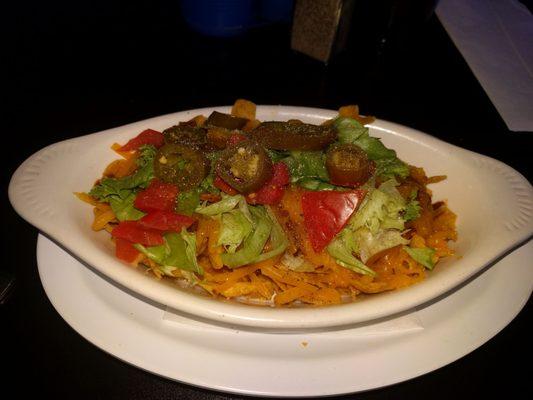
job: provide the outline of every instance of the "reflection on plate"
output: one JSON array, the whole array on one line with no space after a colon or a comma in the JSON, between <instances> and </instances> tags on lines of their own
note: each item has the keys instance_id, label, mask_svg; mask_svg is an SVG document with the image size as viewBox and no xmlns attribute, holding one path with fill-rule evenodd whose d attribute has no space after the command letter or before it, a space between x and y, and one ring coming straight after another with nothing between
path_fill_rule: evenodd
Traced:
<instances>
[{"instance_id":1,"label":"reflection on plate","mask_svg":"<svg viewBox=\"0 0 533 400\"><path fill-rule=\"evenodd\" d=\"M86 205L75 198L71 193L89 188L103 167L113 159L113 153L108 150L112 143L125 141L143 129L162 129L198 114L206 115L215 110L228 113L229 107L194 110L163 116L94 134L57 143L38 152L25 161L14 174L9 189L10 200L18 213L69 251L118 283L163 305L206 319L260 328L291 329L331 327L380 318L411 309L450 290L531 236L533 229L533 188L519 173L502 163L484 156L453 146L425 134L403 126L379 120L371 125L371 135L381 137L385 145L395 149L401 159L424 168L429 175L447 174L448 179L434 187L434 200L448 200L450 207L458 216L459 239L455 247L458 257L443 260L424 282L406 289L368 297L350 304L316 309L278 309L250 306L210 299L180 290L173 285L167 285L124 265L114 257L113 247L106 232L93 232L90 228L92 216ZM334 111L296 107L274 106L258 106L257 118L261 120L280 120L297 119L312 123L319 123L336 115Z\"/></svg>"},{"instance_id":2,"label":"reflection on plate","mask_svg":"<svg viewBox=\"0 0 533 400\"><path fill-rule=\"evenodd\" d=\"M533 256L533 241L518 249L452 293L407 313L375 322L352 325L342 329L278 334L262 332L254 328L236 328L192 319L166 309L114 284L79 262L41 234L38 241L37 256L40 276L46 293L59 314L82 336L103 350L128 363L155 374L201 387L243 394L303 397L340 394L374 389L410 379L437 369L471 352L495 335L512 320L529 298L533 283L533 271L530 267ZM94 324L94 315L98 315L98 323ZM500 296L505 292L505 302Z\"/></svg>"}]
</instances>

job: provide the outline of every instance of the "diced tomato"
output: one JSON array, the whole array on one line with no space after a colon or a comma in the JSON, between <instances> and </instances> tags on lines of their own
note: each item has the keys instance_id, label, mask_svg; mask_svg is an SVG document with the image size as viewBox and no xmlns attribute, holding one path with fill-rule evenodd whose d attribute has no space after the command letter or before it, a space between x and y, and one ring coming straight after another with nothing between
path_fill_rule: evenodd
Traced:
<instances>
[{"instance_id":1,"label":"diced tomato","mask_svg":"<svg viewBox=\"0 0 533 400\"><path fill-rule=\"evenodd\" d=\"M230 195L234 195L238 194L238 191L225 182L224 180L217 175L214 180L213 183L215 187L216 187L225 193Z\"/></svg>"},{"instance_id":2,"label":"diced tomato","mask_svg":"<svg viewBox=\"0 0 533 400\"><path fill-rule=\"evenodd\" d=\"M228 142L228 146L231 146L236 144L242 141L246 140L246 136L242 134L237 133L233 133L229 138L227 144Z\"/></svg>"},{"instance_id":3,"label":"diced tomato","mask_svg":"<svg viewBox=\"0 0 533 400\"><path fill-rule=\"evenodd\" d=\"M274 185L283 186L289 184L290 180L290 173L288 168L286 164L282 162L277 163L273 164L273 176L271 179L270 184Z\"/></svg>"},{"instance_id":4,"label":"diced tomato","mask_svg":"<svg viewBox=\"0 0 533 400\"><path fill-rule=\"evenodd\" d=\"M113 237L126 240L132 243L137 243L148 246L154 246L163 244L164 242L161 232L156 230L143 227L138 221L122 221L112 230L111 234Z\"/></svg>"},{"instance_id":5,"label":"diced tomato","mask_svg":"<svg viewBox=\"0 0 533 400\"><path fill-rule=\"evenodd\" d=\"M258 191L247 196L247 201L251 204L276 204L280 202L283 196L285 190L284 186L290 182L290 174L288 168L285 163L281 162L273 164L273 177L261 188Z\"/></svg>"},{"instance_id":6,"label":"diced tomato","mask_svg":"<svg viewBox=\"0 0 533 400\"><path fill-rule=\"evenodd\" d=\"M174 210L176 202L176 197L178 194L178 188L176 185L162 182L157 179L153 179L148 187L144 190L138 193L133 204L138 209L147 212L159 210L166 211L170 211Z\"/></svg>"},{"instance_id":7,"label":"diced tomato","mask_svg":"<svg viewBox=\"0 0 533 400\"><path fill-rule=\"evenodd\" d=\"M144 145L152 145L156 147L161 147L164 143L164 137L162 133L151 129L147 129L142 132L137 136L129 141L123 146L118 151L131 151L136 150L140 147Z\"/></svg>"},{"instance_id":8,"label":"diced tomato","mask_svg":"<svg viewBox=\"0 0 533 400\"><path fill-rule=\"evenodd\" d=\"M134 262L140 253L137 249L134 248L132 243L127 240L120 238L115 238L116 250L116 257L126 262L130 263Z\"/></svg>"},{"instance_id":9,"label":"diced tomato","mask_svg":"<svg viewBox=\"0 0 533 400\"><path fill-rule=\"evenodd\" d=\"M330 242L343 228L353 213L358 207L366 194L366 190L353 190L351 191L309 191L303 194L302 199L302 207L304 219L304 224L308 234L313 249L317 252L322 251Z\"/></svg>"},{"instance_id":10,"label":"diced tomato","mask_svg":"<svg viewBox=\"0 0 533 400\"><path fill-rule=\"evenodd\" d=\"M146 215L139 220L139 224L145 228L154 229L162 231L170 231L181 232L182 228L189 228L195 221L195 219L191 217L175 213L171 211L155 211Z\"/></svg>"}]
</instances>

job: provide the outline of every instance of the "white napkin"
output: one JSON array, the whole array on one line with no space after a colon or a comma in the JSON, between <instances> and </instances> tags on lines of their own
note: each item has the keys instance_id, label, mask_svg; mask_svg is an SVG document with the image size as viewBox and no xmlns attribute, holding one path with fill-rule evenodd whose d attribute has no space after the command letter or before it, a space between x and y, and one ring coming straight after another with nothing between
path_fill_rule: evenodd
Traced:
<instances>
[{"instance_id":1,"label":"white napkin","mask_svg":"<svg viewBox=\"0 0 533 400\"><path fill-rule=\"evenodd\" d=\"M533 131L533 17L525 5L516 0L440 0L436 12L441 22L498 111L511 131Z\"/></svg>"}]
</instances>

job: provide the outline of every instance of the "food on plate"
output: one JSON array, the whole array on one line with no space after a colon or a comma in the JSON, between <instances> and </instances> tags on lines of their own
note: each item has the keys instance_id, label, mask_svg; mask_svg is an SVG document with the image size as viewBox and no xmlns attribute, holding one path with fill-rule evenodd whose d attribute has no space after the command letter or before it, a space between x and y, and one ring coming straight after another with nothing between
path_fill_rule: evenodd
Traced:
<instances>
[{"instance_id":1,"label":"food on plate","mask_svg":"<svg viewBox=\"0 0 533 400\"><path fill-rule=\"evenodd\" d=\"M176 279L215 298L232 299L250 304L278 306L329 305L352 301L362 294L371 294L402 288L422 281L441 259L453 254L448 242L456 240L455 215L443 201L434 202L427 185L444 180L445 176L427 177L423 169L400 160L393 149L388 148L365 127L373 118L360 116L357 106L340 107L338 116L318 126L298 121L258 121L255 104L246 100L237 100L230 114L215 111L207 116L199 115L188 121L180 121L161 132L151 129L138 133L125 144L111 146L121 158L110 163L88 193L77 193L78 197L95 208L92 229L109 231L118 259L134 266L143 266L158 278Z\"/></svg>"}]
</instances>

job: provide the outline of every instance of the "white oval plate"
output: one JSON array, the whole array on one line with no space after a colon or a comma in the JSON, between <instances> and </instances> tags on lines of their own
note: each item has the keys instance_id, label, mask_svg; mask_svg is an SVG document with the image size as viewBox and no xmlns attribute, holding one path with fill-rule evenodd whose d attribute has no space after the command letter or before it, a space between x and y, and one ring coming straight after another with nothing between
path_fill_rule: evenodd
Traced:
<instances>
[{"instance_id":1,"label":"white oval plate","mask_svg":"<svg viewBox=\"0 0 533 400\"><path fill-rule=\"evenodd\" d=\"M40 235L37 246L37 259L40 277L46 293L54 307L69 325L91 343L125 362L160 376L198 386L223 391L250 395L303 397L332 395L363 391L386 386L413 378L437 369L462 357L480 346L495 335L513 319L527 302L533 286L533 270L530 266L533 255L533 242L526 244L444 296L400 315L345 327L311 332L305 331L277 334L257 329L208 323L166 311L164 307L149 301L116 284L79 262L51 241ZM518 361L527 357L525 353L516 356ZM519 369L518 363L507 368Z\"/></svg>"},{"instance_id":2,"label":"white oval plate","mask_svg":"<svg viewBox=\"0 0 533 400\"><path fill-rule=\"evenodd\" d=\"M118 283L152 300L192 315L226 323L272 329L301 329L330 327L356 323L392 315L412 308L430 300L454 288L477 272L531 237L533 230L533 188L525 178L508 166L495 160L446 143L421 132L396 124L378 120L370 126L370 135L382 138L384 144L396 150L400 158L411 164L423 167L429 176L446 174L449 179L433 186L434 200L447 200L450 207L458 216L459 239L455 247L457 256L442 261L423 283L401 290L375 295L353 303L331 307L300 309L280 309L250 306L227 301L221 301L189 293L165 282L158 281L137 270L126 266L115 258L112 244L106 232L91 231L92 213L89 207L74 196L72 192L87 191L101 174L106 165L117 157L109 148L115 142L123 143L143 130L149 128L161 130L199 114L207 115L214 110L229 112L231 107L217 107L192 110L162 116L50 145L31 156L15 172L9 185L9 198L14 208L21 216L75 255ZM287 120L293 118L312 123L319 123L336 115L334 111L300 107L278 106L258 106L257 118L261 120Z\"/></svg>"}]
</instances>

